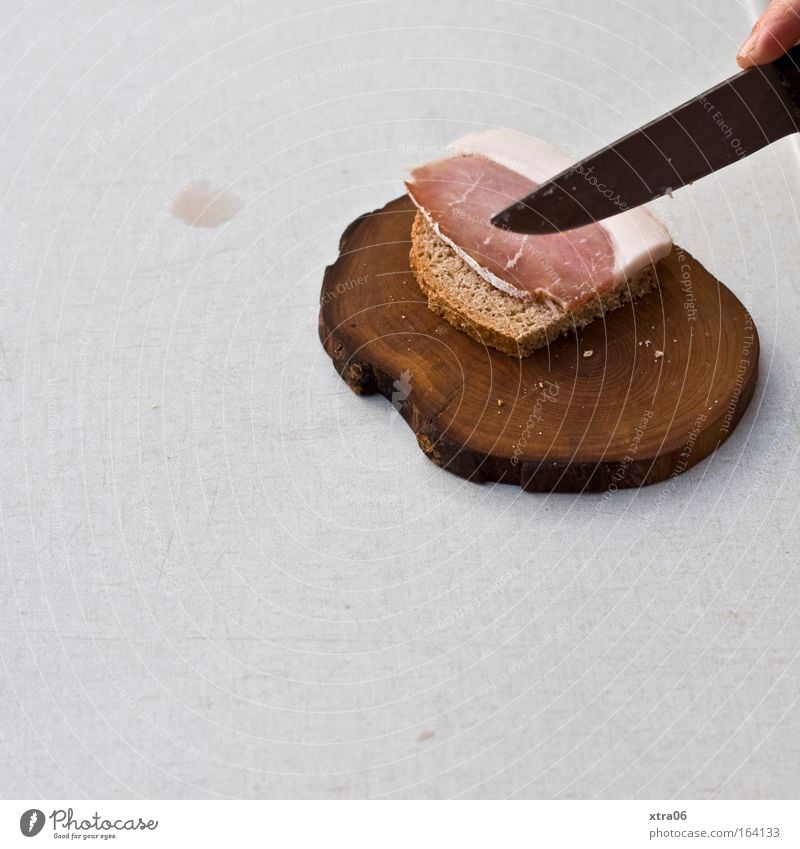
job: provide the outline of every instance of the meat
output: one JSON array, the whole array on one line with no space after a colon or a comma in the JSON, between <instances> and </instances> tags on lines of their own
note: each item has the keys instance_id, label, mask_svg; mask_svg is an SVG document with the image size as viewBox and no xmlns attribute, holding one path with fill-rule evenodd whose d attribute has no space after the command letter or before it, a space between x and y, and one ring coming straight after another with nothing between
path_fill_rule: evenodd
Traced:
<instances>
[{"instance_id":1,"label":"meat","mask_svg":"<svg viewBox=\"0 0 800 849\"><path fill-rule=\"evenodd\" d=\"M644 209L631 210L604 222L553 235L523 235L495 228L490 223L491 217L570 163L537 140L506 130L495 130L466 137L452 147L456 155L416 167L406 185L412 198L438 232L476 271L497 287L520 298L550 298L566 309L575 309L596 295L621 284L624 280L666 255L672 246L667 232Z\"/></svg>"}]
</instances>

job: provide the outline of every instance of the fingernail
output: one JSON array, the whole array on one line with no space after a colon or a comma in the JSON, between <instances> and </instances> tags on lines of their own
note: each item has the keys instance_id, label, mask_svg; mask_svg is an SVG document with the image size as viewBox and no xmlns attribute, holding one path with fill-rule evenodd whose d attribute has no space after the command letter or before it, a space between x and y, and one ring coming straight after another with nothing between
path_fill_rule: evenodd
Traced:
<instances>
[{"instance_id":1,"label":"fingernail","mask_svg":"<svg viewBox=\"0 0 800 849\"><path fill-rule=\"evenodd\" d=\"M742 45L737 55L740 58L746 58L751 53L752 53L756 46L758 41L759 33L758 28L754 28L750 35Z\"/></svg>"}]
</instances>

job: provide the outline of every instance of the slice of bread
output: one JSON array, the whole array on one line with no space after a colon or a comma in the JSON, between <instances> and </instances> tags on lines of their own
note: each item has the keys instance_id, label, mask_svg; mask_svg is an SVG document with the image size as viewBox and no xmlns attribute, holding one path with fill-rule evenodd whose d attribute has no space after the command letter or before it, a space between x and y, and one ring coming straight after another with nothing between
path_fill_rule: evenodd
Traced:
<instances>
[{"instance_id":1,"label":"slice of bread","mask_svg":"<svg viewBox=\"0 0 800 849\"><path fill-rule=\"evenodd\" d=\"M501 291L485 280L439 238L422 213L418 211L413 223L410 263L418 284L428 299L428 307L452 325L482 343L509 355L522 358L551 343L561 335L584 326L597 318L658 286L657 274L654 265L648 266L616 289L602 293L573 311L567 311L556 303L530 299L524 300Z\"/></svg>"}]
</instances>

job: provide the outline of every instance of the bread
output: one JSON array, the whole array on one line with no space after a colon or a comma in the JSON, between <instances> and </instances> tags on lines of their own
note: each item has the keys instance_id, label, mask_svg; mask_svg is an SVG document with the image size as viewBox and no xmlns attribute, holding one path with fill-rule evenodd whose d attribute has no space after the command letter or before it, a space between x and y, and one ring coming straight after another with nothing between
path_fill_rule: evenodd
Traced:
<instances>
[{"instance_id":1,"label":"bread","mask_svg":"<svg viewBox=\"0 0 800 849\"><path fill-rule=\"evenodd\" d=\"M455 327L480 342L509 355L522 358L551 343L561 335L584 326L593 320L658 286L656 268L651 264L614 290L606 291L574 310L568 312L553 301L522 299L501 291L485 280L437 236L423 214L418 211L413 223L410 262L418 284L428 300L428 307Z\"/></svg>"}]
</instances>

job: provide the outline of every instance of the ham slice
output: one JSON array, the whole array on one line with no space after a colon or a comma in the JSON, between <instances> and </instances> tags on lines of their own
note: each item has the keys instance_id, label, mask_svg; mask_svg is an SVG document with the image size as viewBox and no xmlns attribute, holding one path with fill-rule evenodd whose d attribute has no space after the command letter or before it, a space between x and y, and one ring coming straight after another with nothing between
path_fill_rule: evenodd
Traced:
<instances>
[{"instance_id":1,"label":"ham slice","mask_svg":"<svg viewBox=\"0 0 800 849\"><path fill-rule=\"evenodd\" d=\"M570 161L539 141L506 129L468 135L449 147L453 155L415 168L406 184L411 197L435 230L471 267L494 286L517 297L548 299L571 311L599 294L624 284L625 280L667 255L672 247L668 232L645 210L639 207L599 223L552 235L523 235L496 228L489 223L492 216L569 165Z\"/></svg>"}]
</instances>

